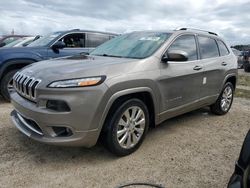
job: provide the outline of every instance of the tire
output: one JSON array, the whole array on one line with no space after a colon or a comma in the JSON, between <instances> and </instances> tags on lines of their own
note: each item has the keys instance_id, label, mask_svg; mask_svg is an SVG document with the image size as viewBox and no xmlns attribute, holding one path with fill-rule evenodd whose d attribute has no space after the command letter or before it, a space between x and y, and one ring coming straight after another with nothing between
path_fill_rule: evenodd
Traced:
<instances>
[{"instance_id":1,"label":"tire","mask_svg":"<svg viewBox=\"0 0 250 188\"><path fill-rule=\"evenodd\" d=\"M244 68L245 73L246 72L250 72L250 66L249 65L245 65Z\"/></svg>"},{"instance_id":2,"label":"tire","mask_svg":"<svg viewBox=\"0 0 250 188\"><path fill-rule=\"evenodd\" d=\"M232 83L231 82L227 82L224 86L222 91L215 103L210 106L210 108L211 112L217 115L223 115L227 113L230 109L233 101L234 93L234 87Z\"/></svg>"},{"instance_id":3,"label":"tire","mask_svg":"<svg viewBox=\"0 0 250 188\"><path fill-rule=\"evenodd\" d=\"M10 96L9 92L11 92L13 88L10 88L11 81L14 75L18 70L12 70L8 72L6 73L8 74L5 74L1 81L0 86L1 93L3 97L6 101L10 101Z\"/></svg>"},{"instance_id":4,"label":"tire","mask_svg":"<svg viewBox=\"0 0 250 188\"><path fill-rule=\"evenodd\" d=\"M137 99L129 99L119 105L117 109L110 111L115 113L109 116L106 122L106 129L104 138L106 142L106 148L114 154L118 156L125 156L131 154L139 148L143 141L147 132L149 125L149 113L147 107L141 100ZM136 122L140 122L142 123L136 126Z\"/></svg>"}]
</instances>

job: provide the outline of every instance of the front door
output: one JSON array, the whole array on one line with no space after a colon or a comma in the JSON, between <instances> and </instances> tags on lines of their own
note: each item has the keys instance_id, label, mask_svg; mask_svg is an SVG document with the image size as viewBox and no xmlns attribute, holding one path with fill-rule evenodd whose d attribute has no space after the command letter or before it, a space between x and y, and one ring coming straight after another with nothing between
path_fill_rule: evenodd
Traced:
<instances>
[{"instance_id":1,"label":"front door","mask_svg":"<svg viewBox=\"0 0 250 188\"><path fill-rule=\"evenodd\" d=\"M54 58L68 56L75 55L84 52L88 53L89 50L86 48L85 47L85 34L83 33L72 33L66 35L59 40L60 41L64 42L66 46L65 47L65 48L57 50L56 51L51 48L48 50L48 57L50 58Z\"/></svg>"},{"instance_id":2,"label":"front door","mask_svg":"<svg viewBox=\"0 0 250 188\"><path fill-rule=\"evenodd\" d=\"M162 63L161 72L161 76L158 83L160 88L161 95L162 101L162 112L178 107L191 104L195 101L200 98L200 89L202 85L203 79L203 67L198 58L197 47L196 43L195 36L190 34L191 35L182 35L177 38L170 46L165 53L166 55L173 50L180 50L186 52L188 55L188 60L184 62L178 62L170 61L166 63Z\"/></svg>"}]
</instances>

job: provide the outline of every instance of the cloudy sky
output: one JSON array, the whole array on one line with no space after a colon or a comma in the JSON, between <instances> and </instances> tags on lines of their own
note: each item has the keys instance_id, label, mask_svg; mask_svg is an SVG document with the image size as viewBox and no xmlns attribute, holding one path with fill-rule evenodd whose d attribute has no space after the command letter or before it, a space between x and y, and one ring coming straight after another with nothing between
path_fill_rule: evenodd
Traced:
<instances>
[{"instance_id":1,"label":"cloudy sky","mask_svg":"<svg viewBox=\"0 0 250 188\"><path fill-rule=\"evenodd\" d=\"M13 28L16 34L45 34L52 31L63 30L75 28L116 32L121 33L137 30L164 29L174 29L180 27L191 27L209 30L216 32L225 38L231 44L250 44L250 0L198 0L107 0L0 0L0 34L9 34Z\"/></svg>"}]
</instances>

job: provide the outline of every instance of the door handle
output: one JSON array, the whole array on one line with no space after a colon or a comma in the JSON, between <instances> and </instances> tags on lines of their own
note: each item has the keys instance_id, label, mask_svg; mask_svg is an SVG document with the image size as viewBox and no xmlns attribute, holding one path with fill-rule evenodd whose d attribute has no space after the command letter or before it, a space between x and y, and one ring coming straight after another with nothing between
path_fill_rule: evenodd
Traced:
<instances>
[{"instance_id":1,"label":"door handle","mask_svg":"<svg viewBox=\"0 0 250 188\"><path fill-rule=\"evenodd\" d=\"M202 67L200 66L196 66L192 69L194 70L198 70L197 71L202 69Z\"/></svg>"},{"instance_id":2,"label":"door handle","mask_svg":"<svg viewBox=\"0 0 250 188\"><path fill-rule=\"evenodd\" d=\"M221 64L222 66L226 66L228 64L226 62L222 62Z\"/></svg>"}]
</instances>

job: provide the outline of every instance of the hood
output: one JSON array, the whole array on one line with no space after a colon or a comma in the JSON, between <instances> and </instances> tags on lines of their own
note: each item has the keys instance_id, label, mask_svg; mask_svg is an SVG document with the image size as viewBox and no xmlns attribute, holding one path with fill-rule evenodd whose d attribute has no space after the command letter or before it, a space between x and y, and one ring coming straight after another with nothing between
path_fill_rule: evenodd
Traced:
<instances>
[{"instance_id":1,"label":"hood","mask_svg":"<svg viewBox=\"0 0 250 188\"><path fill-rule=\"evenodd\" d=\"M0 48L0 54L13 53L19 53L30 52L34 51L34 52L38 50L42 50L40 49L45 47L30 47L26 46L28 47L18 47L12 48L14 47L8 47L10 48L4 47Z\"/></svg>"},{"instance_id":2,"label":"hood","mask_svg":"<svg viewBox=\"0 0 250 188\"><path fill-rule=\"evenodd\" d=\"M67 79L95 76L106 75L108 79L112 77L117 76L121 74L127 73L132 71L135 61L143 61L138 59L118 58L110 57L94 56L76 55L78 56L67 57L44 61L39 62L31 65L23 69L22 73L28 76L34 77L38 79L51 81ZM131 66L127 66L128 63L131 63Z\"/></svg>"}]
</instances>

